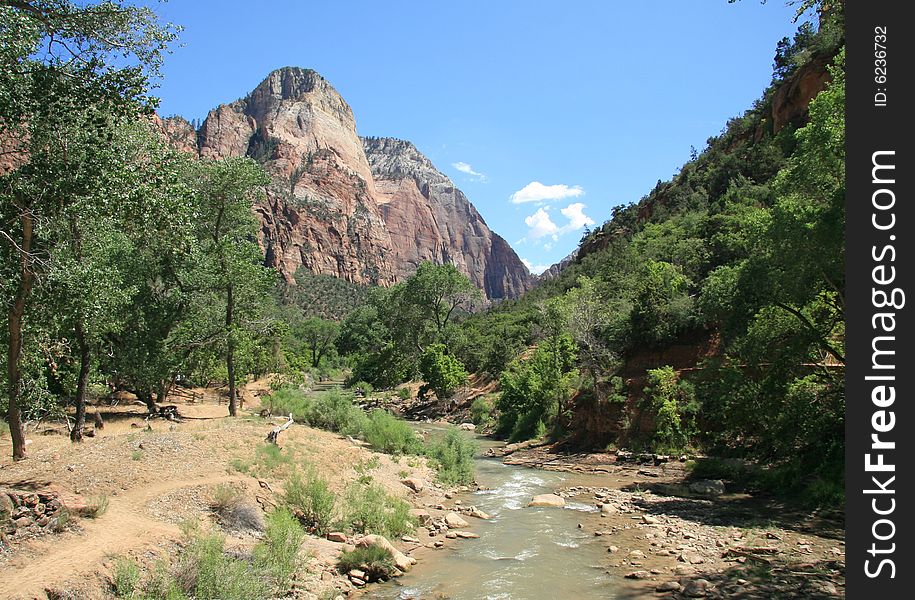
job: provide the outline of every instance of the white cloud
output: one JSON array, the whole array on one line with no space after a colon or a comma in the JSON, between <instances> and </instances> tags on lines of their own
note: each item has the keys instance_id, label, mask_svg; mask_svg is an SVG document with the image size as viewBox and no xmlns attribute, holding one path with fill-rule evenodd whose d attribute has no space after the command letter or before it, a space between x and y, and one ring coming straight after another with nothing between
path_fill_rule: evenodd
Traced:
<instances>
[{"instance_id":1,"label":"white cloud","mask_svg":"<svg viewBox=\"0 0 915 600\"><path fill-rule=\"evenodd\" d=\"M587 206L582 203L573 203L562 209L560 211L565 217L569 219L569 223L561 229L567 232L581 229L587 226L593 225L595 221L583 213L583 209Z\"/></svg>"},{"instance_id":2,"label":"white cloud","mask_svg":"<svg viewBox=\"0 0 915 600\"><path fill-rule=\"evenodd\" d=\"M530 202L543 202L557 200L572 197L578 197L584 194L584 190L579 185L571 186L563 184L549 185L545 185L538 181L532 181L521 189L513 193L510 197L511 202L515 204L520 204Z\"/></svg>"},{"instance_id":3,"label":"white cloud","mask_svg":"<svg viewBox=\"0 0 915 600\"><path fill-rule=\"evenodd\" d=\"M555 236L560 228L554 223L549 215L544 208L539 208L535 213L526 217L524 222L529 228L527 239L535 240L543 237L549 235Z\"/></svg>"},{"instance_id":4,"label":"white cloud","mask_svg":"<svg viewBox=\"0 0 915 600\"><path fill-rule=\"evenodd\" d=\"M474 170L471 165L465 162L460 161L452 163L452 167L456 169L457 171L476 177L481 181L485 181L486 177L485 175L481 173Z\"/></svg>"},{"instance_id":5,"label":"white cloud","mask_svg":"<svg viewBox=\"0 0 915 600\"><path fill-rule=\"evenodd\" d=\"M530 272L536 275L540 275L551 266L549 265L536 265L527 259L522 258L521 260L523 264L527 267Z\"/></svg>"},{"instance_id":6,"label":"white cloud","mask_svg":"<svg viewBox=\"0 0 915 600\"><path fill-rule=\"evenodd\" d=\"M524 221L528 228L528 232L523 240L530 241L535 241L548 236L554 241L558 240L560 236L582 229L595 223L592 219L583 212L586 207L584 203L573 203L561 209L560 213L569 221L561 227L555 223L548 212L549 207L541 207L534 213L526 217ZM544 249L548 250L552 249L552 243L548 242L544 244Z\"/></svg>"}]
</instances>

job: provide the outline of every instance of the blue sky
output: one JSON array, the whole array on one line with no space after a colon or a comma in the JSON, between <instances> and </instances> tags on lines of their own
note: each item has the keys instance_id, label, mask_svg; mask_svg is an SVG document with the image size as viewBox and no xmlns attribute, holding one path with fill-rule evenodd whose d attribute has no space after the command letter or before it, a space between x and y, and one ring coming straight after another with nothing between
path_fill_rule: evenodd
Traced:
<instances>
[{"instance_id":1,"label":"blue sky","mask_svg":"<svg viewBox=\"0 0 915 600\"><path fill-rule=\"evenodd\" d=\"M166 61L160 90L161 114L203 119L209 109L244 96L273 69L286 65L313 68L330 81L354 109L360 135L398 137L412 141L467 194L493 230L505 237L534 271L558 261L575 248L585 226L607 221L613 206L639 200L660 179L668 179L689 156L690 147L703 148L708 137L718 133L728 119L745 111L769 82L776 41L794 32L793 9L780 1L673 0L569 1L504 0L441 2L428 0L338 1L266 0L262 2L174 0L155 9L167 20L185 26L180 45Z\"/></svg>"}]
</instances>

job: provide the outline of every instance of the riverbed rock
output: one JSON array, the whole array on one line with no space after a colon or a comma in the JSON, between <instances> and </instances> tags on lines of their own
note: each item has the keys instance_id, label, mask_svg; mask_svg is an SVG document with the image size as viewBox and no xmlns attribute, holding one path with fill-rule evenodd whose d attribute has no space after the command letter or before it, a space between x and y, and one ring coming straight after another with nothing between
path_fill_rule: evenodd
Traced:
<instances>
[{"instance_id":1,"label":"riverbed rock","mask_svg":"<svg viewBox=\"0 0 915 600\"><path fill-rule=\"evenodd\" d=\"M491 518L491 515L483 511L475 506L471 506L468 510L466 514L473 517L486 520Z\"/></svg>"},{"instance_id":2,"label":"riverbed rock","mask_svg":"<svg viewBox=\"0 0 915 600\"><path fill-rule=\"evenodd\" d=\"M660 584L655 588L657 592L675 592L679 591L683 588L680 583L676 581L668 581Z\"/></svg>"},{"instance_id":3,"label":"riverbed rock","mask_svg":"<svg viewBox=\"0 0 915 600\"><path fill-rule=\"evenodd\" d=\"M432 521L432 517L430 513L423 509L410 509L410 514L418 520L421 525L428 525Z\"/></svg>"},{"instance_id":4,"label":"riverbed rock","mask_svg":"<svg viewBox=\"0 0 915 600\"><path fill-rule=\"evenodd\" d=\"M617 514L619 511L617 507L612 504L606 503L600 505L600 511L601 515L606 515Z\"/></svg>"},{"instance_id":5,"label":"riverbed rock","mask_svg":"<svg viewBox=\"0 0 915 600\"><path fill-rule=\"evenodd\" d=\"M464 528L469 526L469 523L461 517L455 512L449 512L444 516L445 523L449 528L454 529Z\"/></svg>"},{"instance_id":6,"label":"riverbed rock","mask_svg":"<svg viewBox=\"0 0 915 600\"><path fill-rule=\"evenodd\" d=\"M357 539L355 543L357 547L367 547L372 545L376 545L385 548L390 552L394 559L395 566L400 570L406 572L416 563L416 559L408 556L401 552L388 541L385 537L374 534L370 534Z\"/></svg>"},{"instance_id":7,"label":"riverbed rock","mask_svg":"<svg viewBox=\"0 0 915 600\"><path fill-rule=\"evenodd\" d=\"M647 579L651 577L651 572L643 570L634 571L626 574L624 578L633 579Z\"/></svg>"},{"instance_id":8,"label":"riverbed rock","mask_svg":"<svg viewBox=\"0 0 915 600\"><path fill-rule=\"evenodd\" d=\"M689 582L683 590L684 595L691 598L698 598L707 596L709 591L710 583L708 580L702 579L697 579Z\"/></svg>"},{"instance_id":9,"label":"riverbed rock","mask_svg":"<svg viewBox=\"0 0 915 600\"><path fill-rule=\"evenodd\" d=\"M341 532L331 532L326 535L326 539L332 542L343 543L347 542L347 537L345 533Z\"/></svg>"},{"instance_id":10,"label":"riverbed rock","mask_svg":"<svg viewBox=\"0 0 915 600\"><path fill-rule=\"evenodd\" d=\"M527 506L530 507L564 507L566 503L562 497L554 494L542 494L534 496Z\"/></svg>"},{"instance_id":11,"label":"riverbed rock","mask_svg":"<svg viewBox=\"0 0 915 600\"><path fill-rule=\"evenodd\" d=\"M724 482L721 480L699 480L689 483L689 490L693 493L710 496L718 496L725 493L725 489Z\"/></svg>"},{"instance_id":12,"label":"riverbed rock","mask_svg":"<svg viewBox=\"0 0 915 600\"><path fill-rule=\"evenodd\" d=\"M415 492L419 493L423 490L425 486L425 482L418 478L412 477L401 480L401 483Z\"/></svg>"},{"instance_id":13,"label":"riverbed rock","mask_svg":"<svg viewBox=\"0 0 915 600\"><path fill-rule=\"evenodd\" d=\"M471 432L475 431L476 427L477 426L473 423L466 422L459 425L459 429L466 431L471 431Z\"/></svg>"},{"instance_id":14,"label":"riverbed rock","mask_svg":"<svg viewBox=\"0 0 915 600\"><path fill-rule=\"evenodd\" d=\"M458 538L467 539L476 539L480 537L478 534L472 532L466 531L462 531L458 530L453 532Z\"/></svg>"}]
</instances>

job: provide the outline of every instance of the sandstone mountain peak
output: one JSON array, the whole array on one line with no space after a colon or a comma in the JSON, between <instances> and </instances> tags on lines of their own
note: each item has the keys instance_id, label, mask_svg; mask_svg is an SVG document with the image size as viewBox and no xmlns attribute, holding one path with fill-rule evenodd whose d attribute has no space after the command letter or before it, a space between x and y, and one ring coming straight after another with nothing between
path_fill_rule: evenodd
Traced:
<instances>
[{"instance_id":1,"label":"sandstone mountain peak","mask_svg":"<svg viewBox=\"0 0 915 600\"><path fill-rule=\"evenodd\" d=\"M492 299L515 298L532 286L534 279L506 241L492 232L464 194L409 141L387 138L359 138L352 109L328 81L314 70L286 66L270 73L248 96L211 110L195 137L187 121L164 119L162 128L176 146L195 149L205 157L249 156L261 163L273 178L265 199L254 208L261 222L261 241L267 261L291 281L299 268L361 284L391 285L411 275L422 261L451 262Z\"/></svg>"}]
</instances>

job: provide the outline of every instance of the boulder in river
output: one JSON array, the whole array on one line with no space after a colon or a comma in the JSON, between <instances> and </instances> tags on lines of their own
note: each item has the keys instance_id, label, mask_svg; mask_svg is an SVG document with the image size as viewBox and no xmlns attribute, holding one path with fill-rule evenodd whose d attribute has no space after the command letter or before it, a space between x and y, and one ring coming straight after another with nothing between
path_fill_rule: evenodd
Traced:
<instances>
[{"instance_id":1,"label":"boulder in river","mask_svg":"<svg viewBox=\"0 0 915 600\"><path fill-rule=\"evenodd\" d=\"M564 507L566 502L562 497L554 494L542 494L534 496L527 506L530 507Z\"/></svg>"},{"instance_id":2,"label":"boulder in river","mask_svg":"<svg viewBox=\"0 0 915 600\"><path fill-rule=\"evenodd\" d=\"M444 517L445 523L449 528L454 529L467 527L469 526L468 522L461 517L456 513L452 512L448 512Z\"/></svg>"}]
</instances>

